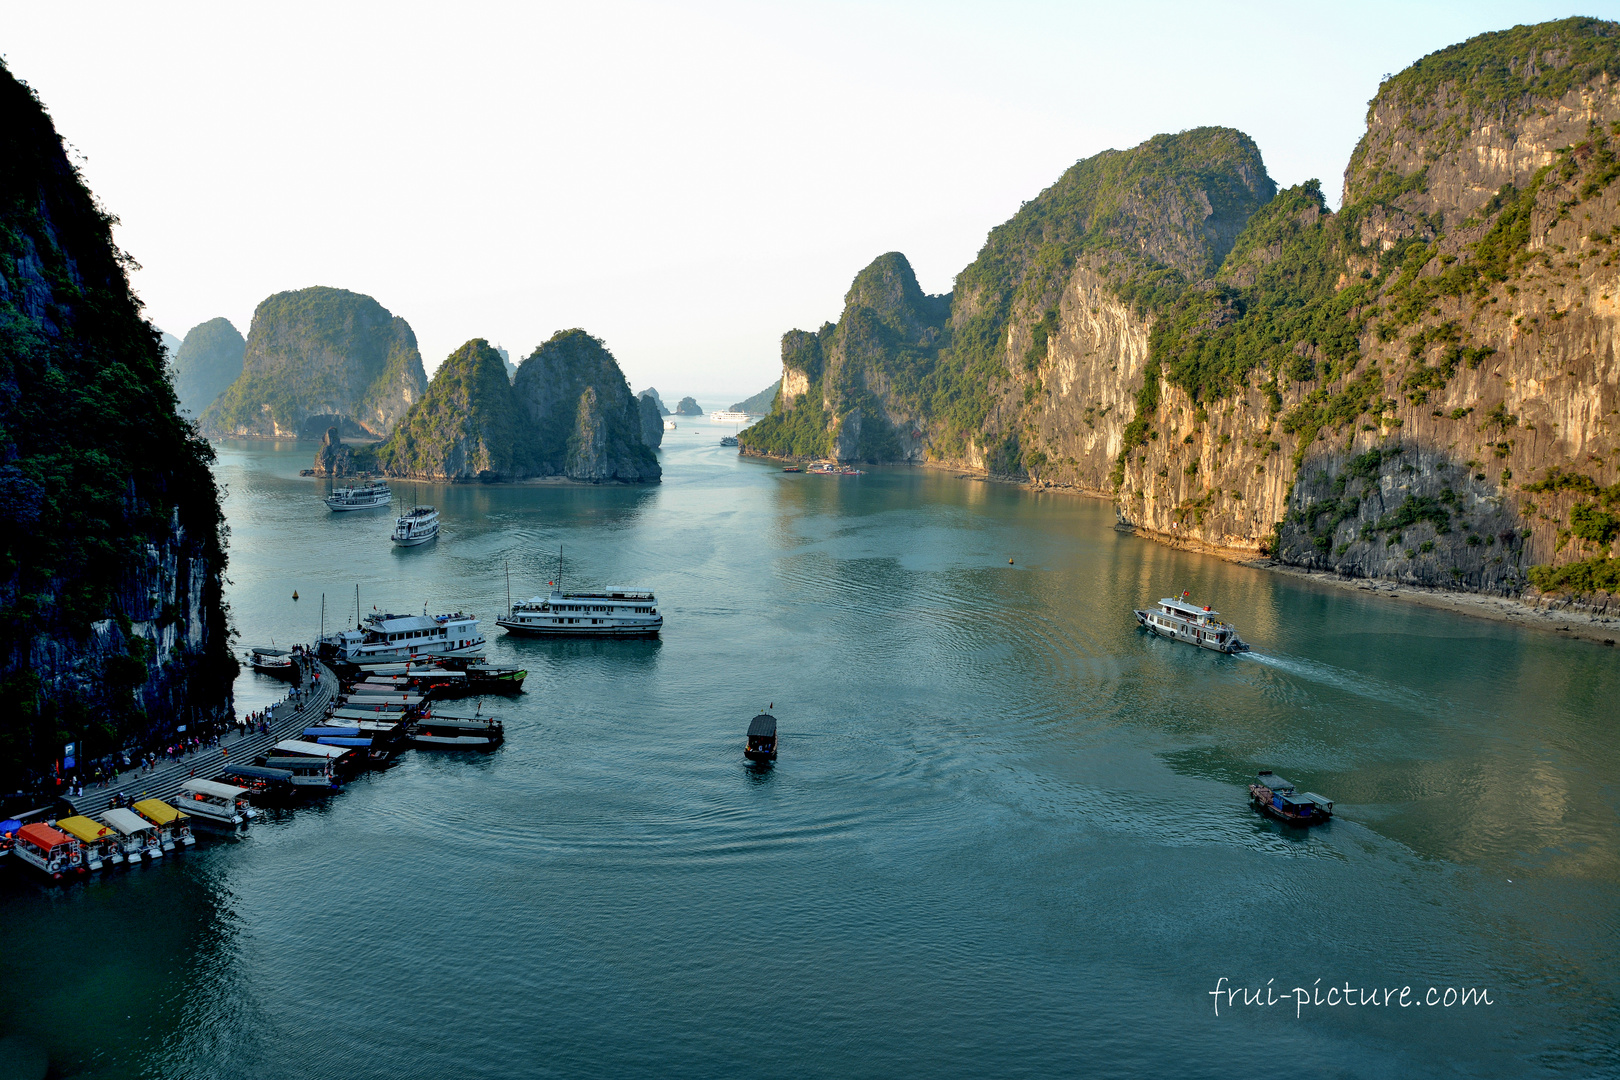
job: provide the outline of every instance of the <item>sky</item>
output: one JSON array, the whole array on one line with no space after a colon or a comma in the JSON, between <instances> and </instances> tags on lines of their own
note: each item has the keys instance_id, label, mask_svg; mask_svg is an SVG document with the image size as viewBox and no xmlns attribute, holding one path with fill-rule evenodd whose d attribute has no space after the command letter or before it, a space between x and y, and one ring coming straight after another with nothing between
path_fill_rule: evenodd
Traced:
<instances>
[{"instance_id":1,"label":"sky","mask_svg":"<svg viewBox=\"0 0 1620 1080\"><path fill-rule=\"evenodd\" d=\"M1484 31L1580 14L1620 18L1620 0L1573 9L1542 3L1177 3L905 2L497 3L53 4L0 0L0 55L40 95L97 198L120 220L115 239L142 266L132 279L153 323L176 335L222 314L246 334L257 302L278 291L328 284L371 295L414 328L429 372L464 341L483 336L520 359L559 329L581 326L608 343L634 387L725 406L778 378L781 333L837 319L853 275L883 252L905 252L927 292L946 292L995 227L1082 157L1204 124L1236 126L1257 140L1271 175L1283 187L1319 177L1334 204L1378 81L1426 54Z\"/></svg>"}]
</instances>

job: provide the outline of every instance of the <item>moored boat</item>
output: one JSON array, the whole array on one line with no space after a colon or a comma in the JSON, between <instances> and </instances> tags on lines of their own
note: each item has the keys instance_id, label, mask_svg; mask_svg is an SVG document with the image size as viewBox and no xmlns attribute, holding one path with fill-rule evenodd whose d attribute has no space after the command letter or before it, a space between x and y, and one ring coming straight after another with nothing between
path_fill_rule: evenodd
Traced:
<instances>
[{"instance_id":1,"label":"moored boat","mask_svg":"<svg viewBox=\"0 0 1620 1080\"><path fill-rule=\"evenodd\" d=\"M85 867L88 871L98 871L108 864L118 865L124 862L121 836L108 826L81 815L73 815L59 820L54 824L57 829L74 837L80 841Z\"/></svg>"},{"instance_id":2,"label":"moored boat","mask_svg":"<svg viewBox=\"0 0 1620 1080\"><path fill-rule=\"evenodd\" d=\"M598 592L567 593L555 589L548 597L535 596L528 601L515 604L504 617L498 617L495 622L510 634L528 636L647 637L658 636L664 621L658 610L656 599L651 589L614 586Z\"/></svg>"},{"instance_id":3,"label":"moored boat","mask_svg":"<svg viewBox=\"0 0 1620 1080\"><path fill-rule=\"evenodd\" d=\"M348 511L370 509L389 505L392 500L392 493L385 483L370 482L363 485L336 488L323 500L332 511Z\"/></svg>"},{"instance_id":4,"label":"moored boat","mask_svg":"<svg viewBox=\"0 0 1620 1080\"><path fill-rule=\"evenodd\" d=\"M777 744L777 722L775 717L768 713L761 713L751 720L745 741L744 755L749 761L759 764L768 764L776 760L778 755Z\"/></svg>"},{"instance_id":5,"label":"moored boat","mask_svg":"<svg viewBox=\"0 0 1620 1080\"><path fill-rule=\"evenodd\" d=\"M238 765L227 766L221 774L247 790L251 801L263 804L268 804L285 801L296 792L293 771L259 765Z\"/></svg>"},{"instance_id":6,"label":"moored boat","mask_svg":"<svg viewBox=\"0 0 1620 1080\"><path fill-rule=\"evenodd\" d=\"M288 650L271 647L254 647L249 650L247 658L252 668L255 672L289 680L296 679L298 675L298 668Z\"/></svg>"},{"instance_id":7,"label":"moored boat","mask_svg":"<svg viewBox=\"0 0 1620 1080\"><path fill-rule=\"evenodd\" d=\"M1262 771L1257 776L1257 782L1249 786L1250 799L1254 806L1267 816L1290 824L1306 826L1324 822L1332 817L1333 801L1312 792L1299 793L1291 782L1269 771Z\"/></svg>"},{"instance_id":8,"label":"moored boat","mask_svg":"<svg viewBox=\"0 0 1620 1080\"><path fill-rule=\"evenodd\" d=\"M260 814L248 801L248 790L244 787L203 779L189 779L181 783L179 803L196 821L232 827L246 823L251 818Z\"/></svg>"},{"instance_id":9,"label":"moored boat","mask_svg":"<svg viewBox=\"0 0 1620 1080\"><path fill-rule=\"evenodd\" d=\"M303 755L272 755L258 759L257 767L268 773L282 774L293 792L309 794L342 789L343 781L334 770L330 759ZM244 782L252 778L244 777Z\"/></svg>"},{"instance_id":10,"label":"moored boat","mask_svg":"<svg viewBox=\"0 0 1620 1080\"><path fill-rule=\"evenodd\" d=\"M68 873L84 873L82 845L77 838L43 823L30 823L19 826L14 836L13 857L55 880L60 880Z\"/></svg>"},{"instance_id":11,"label":"moored boat","mask_svg":"<svg viewBox=\"0 0 1620 1080\"><path fill-rule=\"evenodd\" d=\"M1203 648L1228 654L1248 651L1251 647L1239 637L1234 627L1220 620L1220 614L1207 606L1200 607L1187 601L1188 592L1179 597L1162 598L1153 610L1134 610L1133 614L1141 626L1154 635L1198 645Z\"/></svg>"},{"instance_id":12,"label":"moored boat","mask_svg":"<svg viewBox=\"0 0 1620 1080\"><path fill-rule=\"evenodd\" d=\"M393 543L400 546L414 546L426 543L436 538L440 530L439 514L435 508L430 506L414 506L411 510L396 519L396 525L391 537Z\"/></svg>"},{"instance_id":13,"label":"moored boat","mask_svg":"<svg viewBox=\"0 0 1620 1080\"><path fill-rule=\"evenodd\" d=\"M426 716L407 728L407 734L413 746L424 749L492 749L504 742L504 724L495 717L465 716Z\"/></svg>"},{"instance_id":14,"label":"moored boat","mask_svg":"<svg viewBox=\"0 0 1620 1080\"><path fill-rule=\"evenodd\" d=\"M143 859L154 860L161 858L164 852L160 830L155 824L125 807L106 809L101 816L103 821L123 837L123 852L130 863L140 863Z\"/></svg>"},{"instance_id":15,"label":"moored boat","mask_svg":"<svg viewBox=\"0 0 1620 1080\"><path fill-rule=\"evenodd\" d=\"M166 802L155 797L133 803L133 808L140 816L153 823L159 830L162 849L171 852L178 847L187 847L195 845L195 838L192 833L189 815Z\"/></svg>"},{"instance_id":16,"label":"moored boat","mask_svg":"<svg viewBox=\"0 0 1620 1080\"><path fill-rule=\"evenodd\" d=\"M363 670L444 657L470 657L482 654L487 640L480 634L478 617L460 612L440 615L379 613L374 611L365 617L361 626L331 634L318 640L322 659L354 666Z\"/></svg>"}]
</instances>

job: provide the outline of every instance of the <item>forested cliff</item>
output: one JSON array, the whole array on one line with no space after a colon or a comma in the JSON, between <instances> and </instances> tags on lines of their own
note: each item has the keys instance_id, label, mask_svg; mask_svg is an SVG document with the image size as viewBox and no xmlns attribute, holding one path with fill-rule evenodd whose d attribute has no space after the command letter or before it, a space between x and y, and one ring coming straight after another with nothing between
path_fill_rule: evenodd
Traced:
<instances>
[{"instance_id":1,"label":"forested cliff","mask_svg":"<svg viewBox=\"0 0 1620 1080\"><path fill-rule=\"evenodd\" d=\"M448 481L503 481L555 477L587 482L658 482L662 475L654 450L663 436L662 422L653 399L633 397L615 359L600 341L580 329L559 332L524 360L510 381L501 356L482 338L468 342L441 365L424 395L403 418L391 437L375 449L375 467L386 475ZM359 466L368 460L363 453L354 459Z\"/></svg>"},{"instance_id":2,"label":"forested cliff","mask_svg":"<svg viewBox=\"0 0 1620 1080\"><path fill-rule=\"evenodd\" d=\"M269 296L256 307L246 341L240 376L205 410L199 424L206 435L317 438L336 420L348 434L385 437L422 393L427 381L415 335L405 320L392 314L371 297L336 288L313 287Z\"/></svg>"},{"instance_id":3,"label":"forested cliff","mask_svg":"<svg viewBox=\"0 0 1620 1080\"><path fill-rule=\"evenodd\" d=\"M1620 591L1613 551L1620 524L1620 370L1612 347L1620 305L1620 95L1620 25L1583 18L1484 35L1427 57L1380 86L1345 174L1341 210L1330 213L1315 181L1276 194L1252 141L1230 129L1197 129L1083 161L996 231L947 297L924 297L902 255L885 255L858 276L839 323L783 336L783 386L771 416L742 435L750 453L938 463L1113 497L1121 520L1171 542L1369 576L1513 594L1524 588Z\"/></svg>"},{"instance_id":4,"label":"forested cliff","mask_svg":"<svg viewBox=\"0 0 1620 1080\"><path fill-rule=\"evenodd\" d=\"M137 736L228 714L236 665L229 652L221 583L225 562L219 501L210 469L211 451L180 419L158 332L143 318L126 276L129 259L112 244L111 224L64 155L60 138L38 99L0 64L0 551L0 701L0 790L12 791L45 768L68 741L84 744L89 755L105 754Z\"/></svg>"}]
</instances>

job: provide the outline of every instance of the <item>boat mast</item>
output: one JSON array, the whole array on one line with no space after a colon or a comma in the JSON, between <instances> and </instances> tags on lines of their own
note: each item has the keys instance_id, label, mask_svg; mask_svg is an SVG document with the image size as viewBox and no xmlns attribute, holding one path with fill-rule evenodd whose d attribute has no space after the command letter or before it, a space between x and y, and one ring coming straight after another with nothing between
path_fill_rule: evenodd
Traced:
<instances>
[{"instance_id":1,"label":"boat mast","mask_svg":"<svg viewBox=\"0 0 1620 1080\"><path fill-rule=\"evenodd\" d=\"M508 616L510 619L512 612L512 608L510 586L510 577L509 558L506 561L506 585L508 597Z\"/></svg>"},{"instance_id":2,"label":"boat mast","mask_svg":"<svg viewBox=\"0 0 1620 1080\"><path fill-rule=\"evenodd\" d=\"M322 597L321 610L321 622L320 637L324 639L324 623L325 601L325 595L323 591Z\"/></svg>"}]
</instances>

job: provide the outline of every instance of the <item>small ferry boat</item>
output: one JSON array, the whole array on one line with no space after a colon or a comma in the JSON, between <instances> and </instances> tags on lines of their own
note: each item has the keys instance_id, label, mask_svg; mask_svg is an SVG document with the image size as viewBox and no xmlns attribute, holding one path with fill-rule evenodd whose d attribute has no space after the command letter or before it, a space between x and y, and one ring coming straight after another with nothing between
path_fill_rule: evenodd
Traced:
<instances>
[{"instance_id":1,"label":"small ferry boat","mask_svg":"<svg viewBox=\"0 0 1620 1080\"><path fill-rule=\"evenodd\" d=\"M160 831L156 825L137 814L129 808L118 807L108 809L102 813L102 821L122 835L124 853L129 863L140 863L143 859L154 860L161 858L164 852Z\"/></svg>"},{"instance_id":2,"label":"small ferry boat","mask_svg":"<svg viewBox=\"0 0 1620 1080\"><path fill-rule=\"evenodd\" d=\"M468 659L451 657L438 662L441 666L432 673L437 679L447 675L461 675L461 681L452 680L429 688L438 691L438 696L446 697L521 693L523 683L527 676L526 669L511 667L498 667L490 665L481 657Z\"/></svg>"},{"instance_id":3,"label":"small ferry boat","mask_svg":"<svg viewBox=\"0 0 1620 1080\"><path fill-rule=\"evenodd\" d=\"M721 447L734 447L739 445L739 438L735 434L721 437L720 442Z\"/></svg>"},{"instance_id":4,"label":"small ferry boat","mask_svg":"<svg viewBox=\"0 0 1620 1080\"><path fill-rule=\"evenodd\" d=\"M385 483L368 482L364 485L336 488L323 500L332 511L348 511L369 509L389 505L392 500L392 493Z\"/></svg>"},{"instance_id":5,"label":"small ferry boat","mask_svg":"<svg viewBox=\"0 0 1620 1080\"><path fill-rule=\"evenodd\" d=\"M804 471L802 467L797 465L792 465L788 466L785 466L781 471L785 473L801 473Z\"/></svg>"},{"instance_id":6,"label":"small ferry boat","mask_svg":"<svg viewBox=\"0 0 1620 1080\"><path fill-rule=\"evenodd\" d=\"M436 509L430 506L414 506L410 511L396 519L396 525L391 536L392 543L401 546L414 546L426 543L436 538L439 533L439 515Z\"/></svg>"},{"instance_id":7,"label":"small ferry boat","mask_svg":"<svg viewBox=\"0 0 1620 1080\"><path fill-rule=\"evenodd\" d=\"M374 611L366 616L361 627L338 632L320 639L319 646L323 659L362 667L449 656L471 657L483 653L487 641L478 629L478 617L462 613L427 615L380 613Z\"/></svg>"},{"instance_id":8,"label":"small ferry boat","mask_svg":"<svg viewBox=\"0 0 1620 1080\"><path fill-rule=\"evenodd\" d=\"M477 716L427 716L407 728L408 737L414 746L424 749L492 749L504 742L504 726L498 718Z\"/></svg>"},{"instance_id":9,"label":"small ferry boat","mask_svg":"<svg viewBox=\"0 0 1620 1080\"><path fill-rule=\"evenodd\" d=\"M769 764L777 759L777 744L776 717L767 713L762 713L752 719L746 736L744 754L749 761L761 764Z\"/></svg>"},{"instance_id":10,"label":"small ferry boat","mask_svg":"<svg viewBox=\"0 0 1620 1080\"><path fill-rule=\"evenodd\" d=\"M85 867L88 871L98 871L108 864L116 865L124 862L122 837L110 827L80 815L75 815L58 820L55 825L58 830L74 837L80 841Z\"/></svg>"},{"instance_id":11,"label":"small ferry boat","mask_svg":"<svg viewBox=\"0 0 1620 1080\"><path fill-rule=\"evenodd\" d=\"M202 822L233 827L244 823L260 813L248 803L246 788L204 779L188 779L180 785L180 804L189 815Z\"/></svg>"},{"instance_id":12,"label":"small ferry boat","mask_svg":"<svg viewBox=\"0 0 1620 1080\"><path fill-rule=\"evenodd\" d=\"M271 647L255 647L249 650L247 657L250 665L255 672L289 680L296 679L298 675L298 668L288 650Z\"/></svg>"},{"instance_id":13,"label":"small ferry boat","mask_svg":"<svg viewBox=\"0 0 1620 1080\"><path fill-rule=\"evenodd\" d=\"M19 826L14 836L13 856L55 880L61 880L66 873L84 873L82 846L77 838L42 823L30 823Z\"/></svg>"},{"instance_id":14,"label":"small ferry boat","mask_svg":"<svg viewBox=\"0 0 1620 1080\"><path fill-rule=\"evenodd\" d=\"M1250 800L1264 815L1291 824L1308 826L1326 821L1332 817L1333 802L1312 792L1298 793L1292 783L1268 770L1257 774L1257 782L1249 786Z\"/></svg>"},{"instance_id":15,"label":"small ferry boat","mask_svg":"<svg viewBox=\"0 0 1620 1080\"><path fill-rule=\"evenodd\" d=\"M248 790L250 800L265 804L284 802L295 793L294 773L290 770L255 764L227 766L221 774Z\"/></svg>"},{"instance_id":16,"label":"small ferry boat","mask_svg":"<svg viewBox=\"0 0 1620 1080\"><path fill-rule=\"evenodd\" d=\"M154 824L158 828L163 851L173 851L178 846L186 847L195 845L195 838L192 834L189 815L160 799L150 798L133 803L133 809L141 816Z\"/></svg>"},{"instance_id":17,"label":"small ferry boat","mask_svg":"<svg viewBox=\"0 0 1620 1080\"><path fill-rule=\"evenodd\" d=\"M664 431L673 431L677 430L677 423L673 420L666 419L664 422Z\"/></svg>"},{"instance_id":18,"label":"small ferry boat","mask_svg":"<svg viewBox=\"0 0 1620 1080\"><path fill-rule=\"evenodd\" d=\"M657 636L663 624L663 617L658 611L654 594L651 589L614 586L600 592L566 593L556 590L544 598L538 596L512 606L506 615L495 622L509 633L522 636L571 636L648 637Z\"/></svg>"},{"instance_id":19,"label":"small ferry boat","mask_svg":"<svg viewBox=\"0 0 1620 1080\"><path fill-rule=\"evenodd\" d=\"M1200 607L1187 601L1188 593L1184 592L1180 598L1162 598L1152 611L1134 610L1133 613L1140 625L1155 635L1194 644L1204 648L1228 654L1248 651L1251 647L1239 637L1234 627L1222 621L1219 613L1206 606Z\"/></svg>"},{"instance_id":20,"label":"small ferry boat","mask_svg":"<svg viewBox=\"0 0 1620 1080\"><path fill-rule=\"evenodd\" d=\"M264 772L280 774L276 779L278 783L284 777L292 791L309 794L339 790L343 787L343 779L335 772L329 759L299 755L273 755L262 758L259 766ZM252 777L243 777L245 783Z\"/></svg>"}]
</instances>

